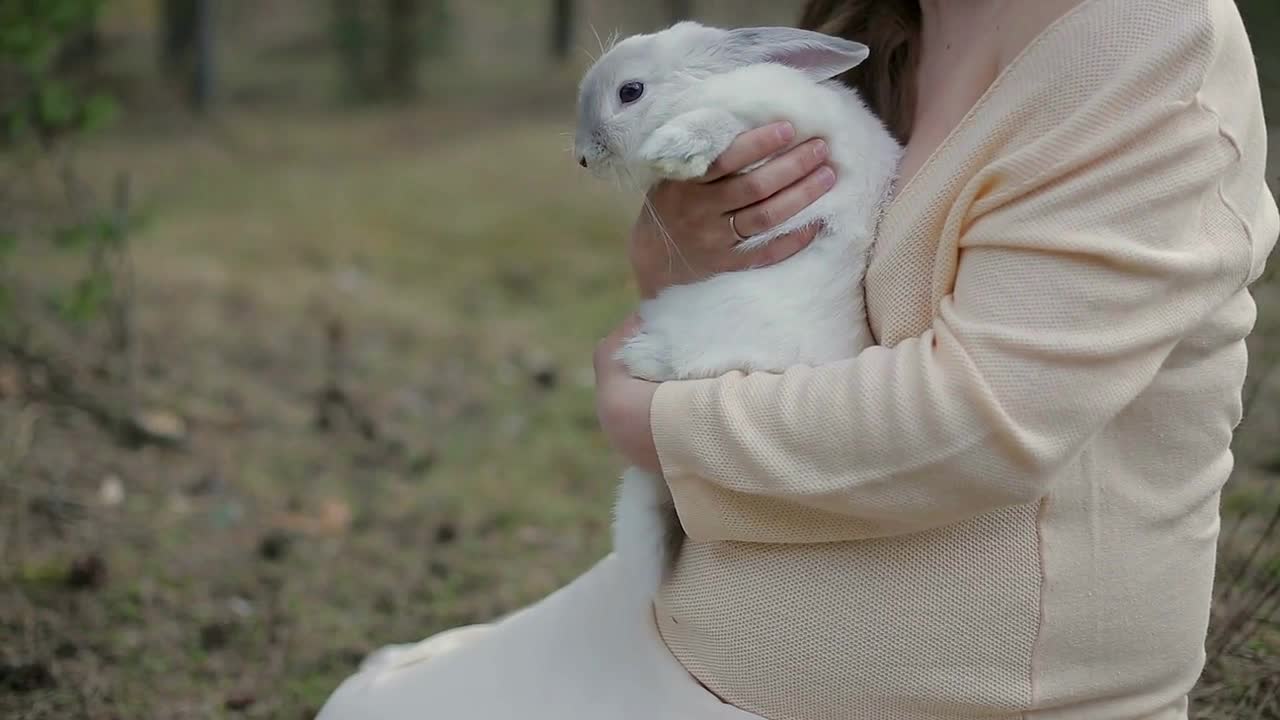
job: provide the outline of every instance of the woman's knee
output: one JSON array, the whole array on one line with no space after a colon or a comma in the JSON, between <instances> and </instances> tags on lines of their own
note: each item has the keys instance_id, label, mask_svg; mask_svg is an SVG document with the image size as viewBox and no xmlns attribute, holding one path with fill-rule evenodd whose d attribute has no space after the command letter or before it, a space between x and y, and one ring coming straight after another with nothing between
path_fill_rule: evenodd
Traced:
<instances>
[{"instance_id":1,"label":"woman's knee","mask_svg":"<svg viewBox=\"0 0 1280 720\"><path fill-rule=\"evenodd\" d=\"M382 720L388 717L386 709L381 707L376 693L372 691L371 684L373 672L365 671L348 677L328 698L317 716L315 720L367 720L371 718Z\"/></svg>"}]
</instances>

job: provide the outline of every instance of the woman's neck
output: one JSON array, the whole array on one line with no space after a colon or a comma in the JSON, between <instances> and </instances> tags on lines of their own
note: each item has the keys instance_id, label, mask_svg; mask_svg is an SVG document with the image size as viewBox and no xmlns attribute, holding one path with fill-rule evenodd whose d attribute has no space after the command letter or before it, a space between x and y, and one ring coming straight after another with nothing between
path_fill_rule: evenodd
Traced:
<instances>
[{"instance_id":1,"label":"woman's neck","mask_svg":"<svg viewBox=\"0 0 1280 720\"><path fill-rule=\"evenodd\" d=\"M922 28L920 55L916 70L913 128L900 169L901 183L909 180L973 105L996 77L998 60L999 13L1011 0L921 0Z\"/></svg>"},{"instance_id":2,"label":"woman's neck","mask_svg":"<svg viewBox=\"0 0 1280 720\"><path fill-rule=\"evenodd\" d=\"M922 39L926 48L942 48L959 51L972 48L975 39L989 35L998 24L1001 17L1008 14L1009 0L921 0Z\"/></svg>"},{"instance_id":3,"label":"woman's neck","mask_svg":"<svg viewBox=\"0 0 1280 720\"><path fill-rule=\"evenodd\" d=\"M922 25L921 49L916 71L913 129L900 170L900 183L909 180L979 99L1003 69L1049 24L1085 0L920 0Z\"/></svg>"}]
</instances>

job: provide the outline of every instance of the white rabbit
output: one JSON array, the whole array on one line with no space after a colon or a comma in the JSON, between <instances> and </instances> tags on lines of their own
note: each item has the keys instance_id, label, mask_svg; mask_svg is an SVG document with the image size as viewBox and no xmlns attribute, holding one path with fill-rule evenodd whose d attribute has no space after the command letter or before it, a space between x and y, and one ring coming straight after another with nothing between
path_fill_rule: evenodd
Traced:
<instances>
[{"instance_id":1,"label":"white rabbit","mask_svg":"<svg viewBox=\"0 0 1280 720\"><path fill-rule=\"evenodd\" d=\"M740 244L741 249L754 248L801 227L822 224L814 243L784 262L764 268L721 274L687 285L670 287L639 307L643 330L625 343L619 357L634 375L657 381L712 377L731 371L781 371L796 364L817 364L851 357L872 343L863 305L862 278L880 209L890 192L901 152L899 144L853 91L832 78L861 63L869 53L864 45L818 33L782 27L726 30L685 21L660 32L625 38L605 53L585 74L579 93L575 151L578 161L599 176L613 176L642 190L660 179L689 180L703 175L740 132L780 120L790 121L797 130L793 146L813 137L825 138L837 180L832 190L797 216ZM615 508L614 549L629 571L638 601L648 602L665 577L684 537L665 480L633 467L624 473Z\"/></svg>"}]
</instances>

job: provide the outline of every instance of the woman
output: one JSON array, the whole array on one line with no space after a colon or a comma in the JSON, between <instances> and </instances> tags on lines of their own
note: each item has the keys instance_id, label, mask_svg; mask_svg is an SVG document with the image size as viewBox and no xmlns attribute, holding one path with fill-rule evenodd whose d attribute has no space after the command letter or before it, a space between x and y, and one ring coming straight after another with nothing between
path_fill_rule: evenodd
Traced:
<instances>
[{"instance_id":1,"label":"woman","mask_svg":"<svg viewBox=\"0 0 1280 720\"><path fill-rule=\"evenodd\" d=\"M656 624L609 617L608 559L558 594L494 626L470 630L444 658L453 634L410 653L432 661L370 671L348 682L330 717L502 717L499 698L522 697L525 717L565 717L532 698L563 697L570 717L764 717L773 720L1007 718L1166 720L1187 718L1187 695L1202 668L1218 523L1218 495L1229 471L1254 306L1246 287L1260 274L1280 227L1263 175L1265 128L1248 40L1232 0L820 0L806 9L805 24L870 44L873 59L849 78L907 144L900 188L885 214L866 281L867 305L880 345L834 366L656 385L630 378L611 358L628 324L602 342L596 357L599 416L610 441L630 463L664 472L689 539L655 605ZM654 207L693 268L675 276L649 221L641 218L632 240L633 264L644 292L740 266L728 220L749 235L811 203L830 183L801 149L754 171L757 203L725 205L742 191L741 179L667 186L654 193ZM744 134L719 162L721 172L743 168L780 148L786 133L769 127ZM749 262L778 261L810 239L793 236Z\"/></svg>"}]
</instances>

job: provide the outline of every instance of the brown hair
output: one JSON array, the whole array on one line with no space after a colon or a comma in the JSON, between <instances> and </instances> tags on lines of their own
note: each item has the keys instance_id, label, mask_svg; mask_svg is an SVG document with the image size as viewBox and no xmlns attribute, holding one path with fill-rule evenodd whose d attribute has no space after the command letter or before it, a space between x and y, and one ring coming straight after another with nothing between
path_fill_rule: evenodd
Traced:
<instances>
[{"instance_id":1,"label":"brown hair","mask_svg":"<svg viewBox=\"0 0 1280 720\"><path fill-rule=\"evenodd\" d=\"M839 78L857 91L900 141L906 142L911 135L916 99L916 69L920 52L922 22L919 0L810 0L804 9L799 23L800 27L861 42L870 48L870 55L867 61Z\"/></svg>"}]
</instances>

